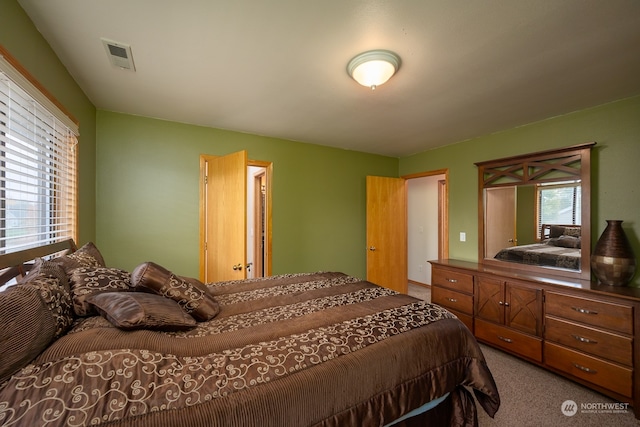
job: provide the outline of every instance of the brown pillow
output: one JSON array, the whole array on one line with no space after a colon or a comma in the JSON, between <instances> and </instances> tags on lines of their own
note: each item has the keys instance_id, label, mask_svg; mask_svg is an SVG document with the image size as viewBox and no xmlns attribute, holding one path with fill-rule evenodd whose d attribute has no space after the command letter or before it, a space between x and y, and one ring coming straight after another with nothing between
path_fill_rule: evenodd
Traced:
<instances>
[{"instance_id":1,"label":"brown pillow","mask_svg":"<svg viewBox=\"0 0 640 427\"><path fill-rule=\"evenodd\" d=\"M565 227L563 234L565 236L577 237L581 237L581 227Z\"/></svg>"},{"instance_id":2,"label":"brown pillow","mask_svg":"<svg viewBox=\"0 0 640 427\"><path fill-rule=\"evenodd\" d=\"M557 225L551 225L549 231L549 238L556 238L560 236L564 233L565 227Z\"/></svg>"},{"instance_id":3,"label":"brown pillow","mask_svg":"<svg viewBox=\"0 0 640 427\"><path fill-rule=\"evenodd\" d=\"M33 286L37 288L46 307L51 313L56 323L55 339L60 336L72 325L74 315L72 307L70 287L64 270L59 264L39 258L36 259L33 267L27 276L20 281L20 286Z\"/></svg>"},{"instance_id":4,"label":"brown pillow","mask_svg":"<svg viewBox=\"0 0 640 427\"><path fill-rule=\"evenodd\" d=\"M194 327L197 323L190 315L186 314L176 302L158 295L138 292L109 292L89 296L86 301L94 306L98 312L115 326L124 330L147 329L170 331L186 330Z\"/></svg>"},{"instance_id":5,"label":"brown pillow","mask_svg":"<svg viewBox=\"0 0 640 427\"><path fill-rule=\"evenodd\" d=\"M204 321L209 320L216 316L220 310L219 304L209 292L207 286L196 279L179 277L162 267L152 262L145 262L135 268L131 275L131 284L138 290L157 294L175 301L181 306L184 311L199 321Z\"/></svg>"},{"instance_id":6,"label":"brown pillow","mask_svg":"<svg viewBox=\"0 0 640 427\"><path fill-rule=\"evenodd\" d=\"M54 338L57 327L56 323L41 297L39 289L35 286L15 285L0 293L0 384L20 369L27 365L39 354L45 349Z\"/></svg>"},{"instance_id":7,"label":"brown pillow","mask_svg":"<svg viewBox=\"0 0 640 427\"><path fill-rule=\"evenodd\" d=\"M76 315L81 317L95 315L98 314L86 300L90 295L107 292L120 291L131 291L132 287L129 272L115 268L101 267L81 267L71 271L70 279L71 285L71 292L73 304L73 309Z\"/></svg>"},{"instance_id":8,"label":"brown pillow","mask_svg":"<svg viewBox=\"0 0 640 427\"><path fill-rule=\"evenodd\" d=\"M567 235L563 235L559 237L558 237L555 245L560 247L571 248L581 248L581 238L579 237L575 237Z\"/></svg>"},{"instance_id":9,"label":"brown pillow","mask_svg":"<svg viewBox=\"0 0 640 427\"><path fill-rule=\"evenodd\" d=\"M52 259L52 262L58 263L63 267L67 274L70 274L73 269L81 267L105 267L105 262L100 252L92 242L88 242L73 253Z\"/></svg>"}]
</instances>

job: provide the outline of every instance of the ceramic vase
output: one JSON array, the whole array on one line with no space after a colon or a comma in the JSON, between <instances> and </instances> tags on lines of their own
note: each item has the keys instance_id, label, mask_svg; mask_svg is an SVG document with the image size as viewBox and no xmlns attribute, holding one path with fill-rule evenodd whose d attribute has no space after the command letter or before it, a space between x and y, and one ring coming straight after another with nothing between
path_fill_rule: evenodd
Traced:
<instances>
[{"instance_id":1,"label":"ceramic vase","mask_svg":"<svg viewBox=\"0 0 640 427\"><path fill-rule=\"evenodd\" d=\"M628 284L634 276L636 268L636 260L632 249L622 227L622 220L607 220L607 226L598 240L591 258L591 270L600 283L613 286L624 286Z\"/></svg>"}]
</instances>

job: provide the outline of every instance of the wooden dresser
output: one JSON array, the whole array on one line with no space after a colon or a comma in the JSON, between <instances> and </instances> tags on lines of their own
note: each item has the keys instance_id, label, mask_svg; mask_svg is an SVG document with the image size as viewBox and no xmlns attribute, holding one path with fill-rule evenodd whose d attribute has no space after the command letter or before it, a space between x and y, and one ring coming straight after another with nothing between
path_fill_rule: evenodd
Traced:
<instances>
[{"instance_id":1,"label":"wooden dresser","mask_svg":"<svg viewBox=\"0 0 640 427\"><path fill-rule=\"evenodd\" d=\"M432 301L449 309L463 321L480 341L508 352L573 380L622 402L629 402L633 407L636 418L640 418L640 288L601 286L594 282L534 274L458 260L432 260Z\"/></svg>"}]
</instances>

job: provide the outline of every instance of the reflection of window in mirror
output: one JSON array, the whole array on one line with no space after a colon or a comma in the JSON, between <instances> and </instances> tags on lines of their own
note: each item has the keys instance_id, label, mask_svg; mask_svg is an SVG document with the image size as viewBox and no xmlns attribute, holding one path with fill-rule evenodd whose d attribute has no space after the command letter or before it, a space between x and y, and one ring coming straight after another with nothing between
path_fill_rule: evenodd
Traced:
<instances>
[{"instance_id":1,"label":"reflection of window in mirror","mask_svg":"<svg viewBox=\"0 0 640 427\"><path fill-rule=\"evenodd\" d=\"M542 224L581 225L581 186L579 180L566 183L540 184L536 185L537 195L536 199L538 204L537 227L537 236L544 237L542 233Z\"/></svg>"}]
</instances>

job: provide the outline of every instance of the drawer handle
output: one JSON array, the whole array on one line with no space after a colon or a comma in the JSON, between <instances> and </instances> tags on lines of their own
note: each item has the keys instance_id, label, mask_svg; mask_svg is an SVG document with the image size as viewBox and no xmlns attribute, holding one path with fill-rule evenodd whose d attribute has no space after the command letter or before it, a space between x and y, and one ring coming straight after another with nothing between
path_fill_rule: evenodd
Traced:
<instances>
[{"instance_id":1,"label":"drawer handle","mask_svg":"<svg viewBox=\"0 0 640 427\"><path fill-rule=\"evenodd\" d=\"M499 305L502 305L506 307L510 306L511 305L507 302L499 301Z\"/></svg>"},{"instance_id":2,"label":"drawer handle","mask_svg":"<svg viewBox=\"0 0 640 427\"><path fill-rule=\"evenodd\" d=\"M512 339L501 336L498 336L499 339L507 343L512 343Z\"/></svg>"},{"instance_id":3,"label":"drawer handle","mask_svg":"<svg viewBox=\"0 0 640 427\"><path fill-rule=\"evenodd\" d=\"M595 344L599 343L595 340L589 339L578 335L572 334L572 336L574 339L583 343L588 343Z\"/></svg>"},{"instance_id":4,"label":"drawer handle","mask_svg":"<svg viewBox=\"0 0 640 427\"><path fill-rule=\"evenodd\" d=\"M573 363L574 367L588 373L596 374L597 372L597 370L586 367L576 363Z\"/></svg>"},{"instance_id":5,"label":"drawer handle","mask_svg":"<svg viewBox=\"0 0 640 427\"><path fill-rule=\"evenodd\" d=\"M451 283L456 283L459 281L456 279L450 279L448 278L445 280Z\"/></svg>"},{"instance_id":6,"label":"drawer handle","mask_svg":"<svg viewBox=\"0 0 640 427\"><path fill-rule=\"evenodd\" d=\"M573 310L583 314L591 314L596 315L599 313L596 311L594 311L582 308L576 307L572 307Z\"/></svg>"},{"instance_id":7,"label":"drawer handle","mask_svg":"<svg viewBox=\"0 0 640 427\"><path fill-rule=\"evenodd\" d=\"M448 297L446 298L449 302L456 303L458 300L457 299Z\"/></svg>"}]
</instances>

